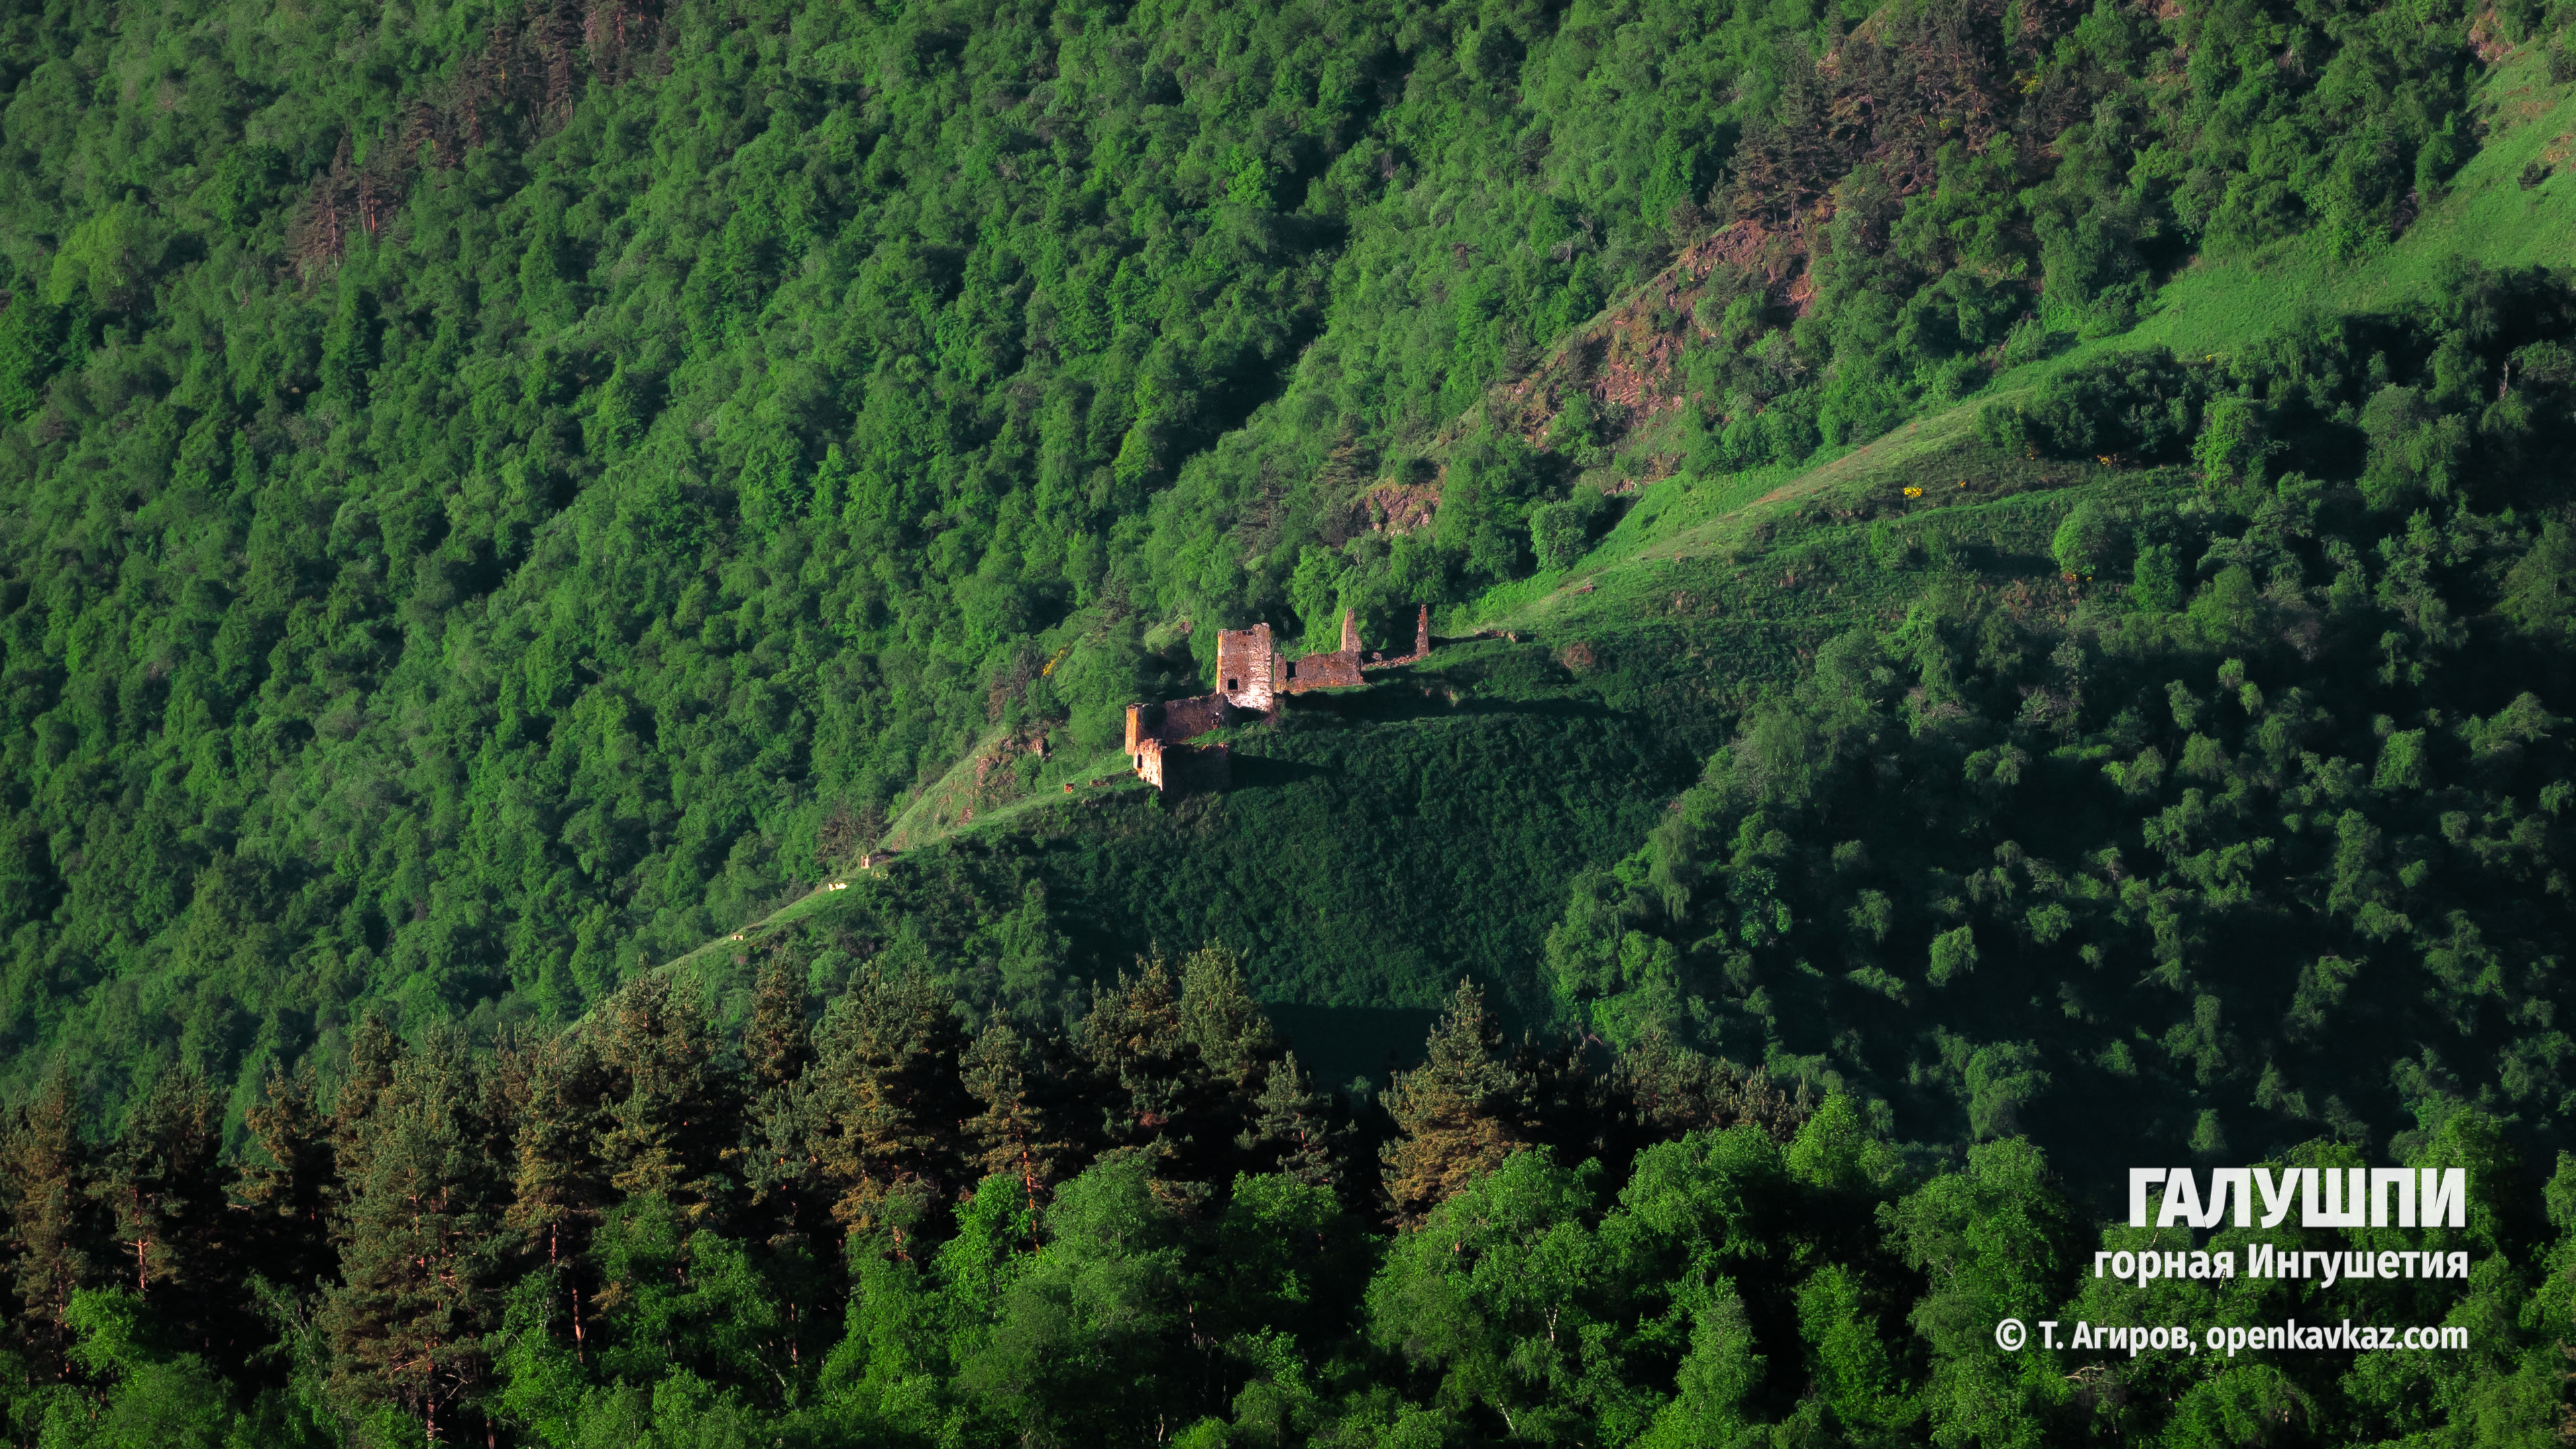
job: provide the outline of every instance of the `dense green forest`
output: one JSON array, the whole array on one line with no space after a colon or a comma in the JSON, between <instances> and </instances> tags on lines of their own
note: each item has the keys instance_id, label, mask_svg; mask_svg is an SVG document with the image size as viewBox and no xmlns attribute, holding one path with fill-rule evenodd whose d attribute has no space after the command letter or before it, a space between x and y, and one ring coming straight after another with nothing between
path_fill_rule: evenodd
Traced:
<instances>
[{"instance_id":1,"label":"dense green forest","mask_svg":"<svg viewBox=\"0 0 2576 1449\"><path fill-rule=\"evenodd\" d=\"M2429 316L2331 318L2208 365L2134 352L2075 369L1978 419L2017 449L2197 461L2199 483L2169 464L2064 509L2049 543L2071 607L1981 585L1971 544L1876 523L1867 537L1881 559L1932 575L1900 623L1835 637L1796 689L1763 699L1636 853L1583 874L1546 948L1558 996L1613 1043L1660 1029L1914 1108L1908 1135L1983 1138L2028 1130L2115 1165L2150 1140L2174 1152L2275 1151L2315 1134L2406 1144L2470 1103L2557 1144L2570 1111L2568 999L2570 835L2576 541L2557 512L2576 435L2576 296L2559 283L2461 269ZM2129 1129L2085 1142L2087 1121Z\"/></svg>"},{"instance_id":2,"label":"dense green forest","mask_svg":"<svg viewBox=\"0 0 2576 1449\"><path fill-rule=\"evenodd\" d=\"M2092 486L1781 534L1764 565L1894 605L1892 616L1817 630L1794 687L1754 692L1693 784L1669 795L1628 733L1673 700L1646 690L1710 668L1667 652L1670 624L1574 670L1562 645L1491 641L1414 671L1438 698L1403 689L1304 707L1239 739L1244 776L1221 802L1107 796L862 880L846 902L726 950L747 963L773 942L808 953L819 991L871 958L943 975L976 1011L1043 1019L1073 968L1150 939L1225 939L1269 964L1269 989L1298 1002L1417 1005L1406 979L1484 962L1520 1018L1628 1047L1654 1033L1875 1104L1885 1131L1949 1145L2029 1131L2102 1194L2132 1154L2276 1153L2317 1136L2402 1148L2473 1105L2546 1156L2571 1141L2568 953L2576 544L2561 511L2576 425L2576 292L2544 274L2448 268L2445 306L2416 314L2325 317L2213 363L2115 351L1979 412L2022 462L2110 447L2134 459ZM1603 809L1597 792L1620 780L1652 807L1614 813L1626 850L1582 853L1549 802Z\"/></svg>"},{"instance_id":3,"label":"dense green forest","mask_svg":"<svg viewBox=\"0 0 2576 1449\"><path fill-rule=\"evenodd\" d=\"M1338 1445L2162 1442L2177 1445L2556 1442L2576 1231L2576 1158L2545 1183L2523 1178L2495 1121L2463 1111L2411 1152L2418 1163L2467 1168L2474 1188L2462 1229L2222 1229L2202 1249L2463 1253L2467 1280L2180 1278L2138 1288L2083 1272L2094 1252L2189 1248L2188 1229L2090 1229L2026 1139L1981 1144L1952 1172L1915 1174L1848 1095L1786 1097L1655 1035L1598 1073L1580 1055L1509 1046L1477 988L1462 986L1419 1068L1397 1080L1377 1153L1279 1047L1232 956L1211 950L1113 982L1072 1033L995 1024L971 1035L924 975L867 972L811 1025L793 960L767 964L747 1031L728 1038L660 978L625 987L581 1030L476 1050L451 1026L407 1044L371 1017L327 1106L307 1072L266 1081L237 1177L219 1161L218 1103L202 1078L169 1073L103 1146L82 1139L67 1077L53 1076L12 1123L4 1184L15 1235L7 1423L18 1442L111 1447L505 1442L551 1445L1322 1443ZM1996 1352L1990 1326L2005 1315L2131 1327L2447 1322L2468 1329L2466 1350ZM2317 1143L2290 1160L2333 1168L2362 1160L2349 1147ZM1402 1229L1383 1235L1371 1201L1390 1203Z\"/></svg>"},{"instance_id":4,"label":"dense green forest","mask_svg":"<svg viewBox=\"0 0 2576 1449\"><path fill-rule=\"evenodd\" d=\"M1050 730L1067 758L1104 747L1128 698L1188 686L1217 626L1261 617L1323 633L1349 604L1379 630L1416 600L1455 604L1577 553L1670 457L1618 446L1636 421L1549 363L1560 337L1677 259L1695 259L1636 321L1692 403L1663 423L1694 472L1789 462L1858 443L2016 363L2135 320L2162 268L2295 234L2353 256L2385 244L2473 150L2478 44L2553 43L2546 13L2249 6L2087 10L1947 1L1828 12L1804 6L776 9L734 5L28 9L5 35L6 437L7 1034L21 1087L60 1041L111 1105L134 1089L136 1052L246 1084L385 999L413 1017L557 1018L834 871L996 722ZM1430 527L1374 526L1437 495ZM1514 377L1545 395L1487 406Z\"/></svg>"},{"instance_id":5,"label":"dense green forest","mask_svg":"<svg viewBox=\"0 0 2576 1449\"><path fill-rule=\"evenodd\" d=\"M2560 971L2576 950L2576 10L2566 1L1679 0L772 6L757 0L470 0L456 5L62 0L0 14L0 1435L26 1446L995 1444L2556 1444L2576 1430L2576 1053ZM1396 643L1431 606L1433 655L1230 731L1231 788L1161 796L1124 775L1123 706L1203 691L1220 627ZM2467 1168L2465 1228L2120 1226L2126 1169L2167 1164ZM2254 1249L2465 1254L2464 1278L2104 1278L2096 1251L2252 1257ZM2281 1324L2456 1328L2468 1347L2190 1351L2124 1331ZM2115 1344L1997 1347L2003 1317L2120 1327Z\"/></svg>"}]
</instances>

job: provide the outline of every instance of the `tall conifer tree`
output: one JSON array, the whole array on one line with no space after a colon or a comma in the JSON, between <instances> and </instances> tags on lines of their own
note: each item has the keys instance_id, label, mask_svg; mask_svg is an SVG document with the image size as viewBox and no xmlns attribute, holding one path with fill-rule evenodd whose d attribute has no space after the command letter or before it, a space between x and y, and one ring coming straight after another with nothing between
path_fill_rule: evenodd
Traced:
<instances>
[{"instance_id":1,"label":"tall conifer tree","mask_svg":"<svg viewBox=\"0 0 2576 1449\"><path fill-rule=\"evenodd\" d=\"M348 1063L335 1095L329 1135L334 1191L341 1193L353 1191L369 1172L370 1137L365 1124L407 1053L405 1044L380 1015L370 1013L350 1035Z\"/></svg>"},{"instance_id":2,"label":"tall conifer tree","mask_svg":"<svg viewBox=\"0 0 2576 1449\"><path fill-rule=\"evenodd\" d=\"M611 1193L600 1153L605 1074L594 1046L584 1036L556 1036L517 1053L518 1090L513 1093L511 1200L502 1217L534 1270L553 1279L552 1298L562 1303L578 1353L587 1349L580 1262Z\"/></svg>"},{"instance_id":3,"label":"tall conifer tree","mask_svg":"<svg viewBox=\"0 0 2576 1449\"><path fill-rule=\"evenodd\" d=\"M648 976L629 983L606 1003L597 1046L609 1093L599 1150L609 1169L611 1185L623 1196L663 1196L695 1223L719 1218L733 1190L725 1168L738 1145L741 1107L738 1081L718 1064L719 1040L692 996L674 989L666 977Z\"/></svg>"},{"instance_id":4,"label":"tall conifer tree","mask_svg":"<svg viewBox=\"0 0 2576 1449\"><path fill-rule=\"evenodd\" d=\"M1260 1096L1254 1101L1252 1122L1244 1138L1256 1170L1280 1172L1309 1185L1340 1189L1345 1180L1344 1163L1352 1130L1348 1123L1334 1124L1330 1099L1316 1090L1292 1051L1271 1068Z\"/></svg>"},{"instance_id":5,"label":"tall conifer tree","mask_svg":"<svg viewBox=\"0 0 2576 1449\"><path fill-rule=\"evenodd\" d=\"M962 1074L965 1087L981 1110L964 1125L979 1173L1000 1174L1018 1178L1033 1205L1042 1201L1049 1188L1068 1174L1079 1152L1077 1109L1067 1094L1066 1053L1060 1037L1028 1034L998 1020L984 1028L965 1055Z\"/></svg>"},{"instance_id":6,"label":"tall conifer tree","mask_svg":"<svg viewBox=\"0 0 2576 1449\"><path fill-rule=\"evenodd\" d=\"M204 1257L214 1246L226 1205L221 1176L220 1109L202 1077L186 1069L165 1070L129 1112L106 1155L92 1191L110 1210L124 1278L142 1300L151 1302L159 1285L195 1286L195 1280L217 1268Z\"/></svg>"},{"instance_id":7,"label":"tall conifer tree","mask_svg":"<svg viewBox=\"0 0 2576 1449\"><path fill-rule=\"evenodd\" d=\"M1291 1133L1301 1130L1294 1119L1309 1107L1301 1075L1290 1065L1271 1021L1252 994L1240 953L1211 943L1184 960L1178 1018L1189 1059L1184 1065L1186 1142L1182 1151L1182 1171L1223 1191L1241 1173L1273 1170L1278 1164L1284 1143L1272 1136L1272 1127Z\"/></svg>"},{"instance_id":8,"label":"tall conifer tree","mask_svg":"<svg viewBox=\"0 0 2576 1449\"><path fill-rule=\"evenodd\" d=\"M1135 1146L1159 1137L1161 1129L1179 1115L1183 1068L1180 1058L1187 1045L1181 1019L1179 984L1163 956L1141 959L1133 977L1122 970L1114 986L1097 994L1078 1031L1077 1042L1085 1064L1119 1102L1109 1125L1113 1146Z\"/></svg>"},{"instance_id":9,"label":"tall conifer tree","mask_svg":"<svg viewBox=\"0 0 2576 1449\"><path fill-rule=\"evenodd\" d=\"M1789 1142L1812 1113L1812 1099L1803 1084L1794 1094L1780 1091L1763 1072L1746 1070L1675 1042L1666 1031L1652 1030L1632 1048L1621 1053L1610 1070L1607 1088L1613 1162L1621 1162L1647 1144L1679 1139L1695 1131L1752 1122L1778 1141Z\"/></svg>"},{"instance_id":10,"label":"tall conifer tree","mask_svg":"<svg viewBox=\"0 0 2576 1449\"><path fill-rule=\"evenodd\" d=\"M66 1069L57 1063L30 1100L13 1113L5 1141L0 1143L0 1182L6 1188L8 1269L19 1307L13 1319L44 1371L59 1377L70 1372L66 1318L73 1293L90 1283L98 1256L109 1248L89 1192L95 1164L79 1129L79 1104Z\"/></svg>"},{"instance_id":11,"label":"tall conifer tree","mask_svg":"<svg viewBox=\"0 0 2576 1449\"><path fill-rule=\"evenodd\" d=\"M1252 995L1239 953L1211 944L1187 957L1182 965L1179 1010L1180 1037L1194 1049L1201 1069L1219 1094L1246 1104L1257 1096L1282 1052L1269 1018Z\"/></svg>"},{"instance_id":12,"label":"tall conifer tree","mask_svg":"<svg viewBox=\"0 0 2576 1449\"><path fill-rule=\"evenodd\" d=\"M1238 954L1213 944L1182 960L1177 971L1160 955L1143 960L1134 976L1122 974L1115 989L1102 993L1083 1023L1079 1039L1083 1055L1112 1097L1110 1133L1112 1148L1144 1152L1154 1160L1158 1189L1168 1198L1193 1200L1228 1186L1239 1172L1265 1166L1257 1125L1269 1076L1284 1055L1266 1014L1252 997Z\"/></svg>"},{"instance_id":13,"label":"tall conifer tree","mask_svg":"<svg viewBox=\"0 0 2576 1449\"><path fill-rule=\"evenodd\" d=\"M774 954L764 965L756 981L753 1016L745 1032L744 1052L752 1097L747 1117L744 1180L759 1236L777 1247L808 1240L828 1211L814 1146L818 1134L813 1095L807 1074L813 1058L813 1039L805 1015L805 993L792 961Z\"/></svg>"},{"instance_id":14,"label":"tall conifer tree","mask_svg":"<svg viewBox=\"0 0 2576 1449\"><path fill-rule=\"evenodd\" d=\"M188 1348L225 1362L240 1362L251 1352L258 1331L239 1290L250 1266L241 1253L249 1224L227 1201L220 1105L202 1075L190 1068L166 1069L130 1111L106 1154L92 1191L110 1210L119 1261L117 1276L153 1307L165 1330Z\"/></svg>"},{"instance_id":15,"label":"tall conifer tree","mask_svg":"<svg viewBox=\"0 0 2576 1449\"><path fill-rule=\"evenodd\" d=\"M1463 979L1444 1017L1435 1025L1427 1044L1427 1061L1418 1069L1396 1075L1385 1098L1399 1135L1382 1148L1383 1179L1398 1222L1411 1227L1476 1176L1492 1169L1527 1138L1518 1110L1530 1084L1503 1056L1501 1025L1478 985Z\"/></svg>"},{"instance_id":16,"label":"tall conifer tree","mask_svg":"<svg viewBox=\"0 0 2576 1449\"><path fill-rule=\"evenodd\" d=\"M353 1122L354 1154L366 1170L345 1184L349 1196L341 1215L341 1274L319 1317L332 1349L334 1383L358 1399L390 1400L420 1419L435 1442L482 1383L491 1356L488 1337L497 1324L504 1241L501 1219L507 1174L496 1157L496 1134L479 1071L460 1033L443 1026L395 1063L371 1110Z\"/></svg>"},{"instance_id":17,"label":"tall conifer tree","mask_svg":"<svg viewBox=\"0 0 2576 1449\"><path fill-rule=\"evenodd\" d=\"M811 1072L814 1055L801 960L773 952L756 978L752 1019L745 1030L744 1055L750 1094L741 1167L748 1208L736 1220L744 1236L766 1247L768 1274L788 1323L789 1361L800 1362L806 1335L829 1328L845 1276L838 1270L838 1235L830 1230L833 1197L824 1180L816 1146L822 1135Z\"/></svg>"},{"instance_id":18,"label":"tall conifer tree","mask_svg":"<svg viewBox=\"0 0 2576 1449\"><path fill-rule=\"evenodd\" d=\"M813 1145L821 1175L836 1195L832 1213L852 1236L884 1232L896 1252L905 1254L921 1226L969 1184L962 1128L976 1109L959 1076L966 1039L947 995L920 974L891 975L872 967L826 1017L814 1072L818 1135Z\"/></svg>"},{"instance_id":19,"label":"tall conifer tree","mask_svg":"<svg viewBox=\"0 0 2576 1449\"><path fill-rule=\"evenodd\" d=\"M297 1292L309 1290L332 1265L327 1213L337 1196L328 1129L316 1102L316 1074L309 1056L291 1073L272 1061L259 1099L245 1112L246 1145L233 1191L249 1220L241 1238L250 1269Z\"/></svg>"},{"instance_id":20,"label":"tall conifer tree","mask_svg":"<svg viewBox=\"0 0 2576 1449\"><path fill-rule=\"evenodd\" d=\"M752 1093L766 1092L800 1078L812 1061L813 1043L806 1013L806 990L796 961L784 952L771 953L755 980L752 1018L745 1032L744 1049Z\"/></svg>"}]
</instances>

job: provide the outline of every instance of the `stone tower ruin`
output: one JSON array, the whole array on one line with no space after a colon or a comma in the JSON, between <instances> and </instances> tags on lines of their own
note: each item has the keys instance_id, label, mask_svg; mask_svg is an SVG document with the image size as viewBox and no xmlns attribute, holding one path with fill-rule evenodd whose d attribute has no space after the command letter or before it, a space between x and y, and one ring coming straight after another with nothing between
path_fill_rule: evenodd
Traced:
<instances>
[{"instance_id":1,"label":"stone tower ruin","mask_svg":"<svg viewBox=\"0 0 2576 1449\"><path fill-rule=\"evenodd\" d=\"M1239 630L1219 630L1216 689L1207 695L1167 702L1131 704L1127 709L1124 748L1135 773L1160 789L1221 787L1229 771L1223 745L1195 748L1186 742L1224 725L1269 717L1280 695L1363 685L1362 671L1416 663L1431 652L1427 604L1418 609L1413 652L1397 657L1362 649L1354 611L1344 610L1339 650L1287 659L1279 653L1267 622Z\"/></svg>"}]
</instances>

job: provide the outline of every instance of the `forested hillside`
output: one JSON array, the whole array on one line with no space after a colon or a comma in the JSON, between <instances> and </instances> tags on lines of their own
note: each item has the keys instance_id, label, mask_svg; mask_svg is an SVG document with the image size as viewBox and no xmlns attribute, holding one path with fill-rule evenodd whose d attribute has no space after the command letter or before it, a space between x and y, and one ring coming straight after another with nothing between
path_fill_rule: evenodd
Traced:
<instances>
[{"instance_id":1,"label":"forested hillside","mask_svg":"<svg viewBox=\"0 0 2576 1449\"><path fill-rule=\"evenodd\" d=\"M1331 447L1345 487L1412 471L1434 426L1670 250L1669 212L1704 193L1726 119L1707 102L1784 32L1679 9L1638 26L1605 17L1549 51L1550 17L1336 9L759 11L735 8L245 12L173 9L118 29L108 5L20 16L10 39L11 481L12 966L11 1039L140 1037L219 1069L330 1030L348 999L394 994L429 1015L489 1000L570 1016L641 958L673 954L822 871L995 719L1045 718L1098 747L1127 700L1192 667L1169 624L1227 625L1284 600L1301 548L1365 530L1283 489ZM1441 596L1462 543L1368 537L1372 604ZM1523 65L1552 72L1542 92L1510 100ZM1792 40L1836 28L1799 14Z\"/></svg>"},{"instance_id":2,"label":"forested hillside","mask_svg":"<svg viewBox=\"0 0 2576 1449\"><path fill-rule=\"evenodd\" d=\"M1126 699L1186 681L1215 624L1385 619L1566 561L1672 453L1618 446L1633 420L1579 384L1479 423L1488 385L1540 377L1560 336L1684 253L1699 275L1635 317L1628 349L1690 377L1688 417L1658 416L1699 472L1786 461L1864 440L2067 338L2127 326L2164 267L2302 232L2335 254L2366 254L2432 199L2473 145L2476 46L2543 36L2545 15L1900 5L1866 15L1791 7L775 10L507 5L411 9L56 6L9 22L1 241L16 272L7 319L8 1036L22 1067L58 1039L187 1061L221 1078L340 1034L353 1001L558 1018L835 868L995 721L1053 727L1072 756L1104 744ZM120 1099L130 1073L99 1059L94 1088ZM1438 499L1429 528L1371 527Z\"/></svg>"},{"instance_id":3,"label":"forested hillside","mask_svg":"<svg viewBox=\"0 0 2576 1449\"><path fill-rule=\"evenodd\" d=\"M1773 3L770 6L726 0L63 4L0 17L0 1436L24 1445L508 1444L2533 1444L2565 1433L2576 1198L2569 879L2576 870L2576 11L2531 0ZM1122 707L1204 691L1220 627L1394 643L1432 606L1432 656L1229 730L1231 789L1161 796L1126 776ZM2132 1165L2468 1168L2465 1229L2111 1228ZM2470 1346L2261 1354L1995 1346L1997 1318L2122 1325L2447 1324ZM2099 1279L2094 1250L2248 1253L2464 1252L2466 1279Z\"/></svg>"}]
</instances>

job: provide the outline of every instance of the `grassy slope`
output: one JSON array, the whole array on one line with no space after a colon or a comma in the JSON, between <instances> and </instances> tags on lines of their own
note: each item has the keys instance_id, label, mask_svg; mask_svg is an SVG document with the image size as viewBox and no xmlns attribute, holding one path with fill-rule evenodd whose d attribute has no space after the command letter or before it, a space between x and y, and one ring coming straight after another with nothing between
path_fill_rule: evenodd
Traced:
<instances>
[{"instance_id":1,"label":"grassy slope","mask_svg":"<svg viewBox=\"0 0 2576 1449\"><path fill-rule=\"evenodd\" d=\"M1983 395L1806 468L1668 479L1645 488L1617 527L1575 568L1497 589L1455 619L1518 636L1454 647L1357 695L1304 697L1279 725L1234 732L1238 786L1220 798L1162 802L1122 780L1101 790L1087 782L1124 766L1120 757L1052 762L1027 794L959 822L970 758L896 823L905 849L936 852L954 835L1025 856L1045 882L1080 969L1106 971L1135 950L1218 939L1246 950L1265 998L1314 1006L1422 1009L1462 970L1496 980L1525 1009L1540 1005L1534 967L1573 872L1629 851L1756 691L1791 678L1816 643L1856 624L1898 617L1925 575L1872 556L1860 518L1886 519L1899 538L1943 533L1965 548L1989 587L2013 589L2034 609L2066 603L2046 549L2057 518L2084 491L2134 486L2109 468L2008 458L1976 442L1972 422L1982 402L2110 349L2153 343L2207 355L2291 322L2306 308L2379 309L2427 294L2439 259L2457 251L2492 265L2576 265L2576 173L2521 187L2532 161L2570 169L2576 95L2546 84L2537 52L2510 57L2487 82L2485 146L2402 239L2359 263L2337 263L2301 242L2185 270L2138 328L2003 377ZM835 914L870 908L858 890L797 901L766 924L829 931Z\"/></svg>"},{"instance_id":2,"label":"grassy slope","mask_svg":"<svg viewBox=\"0 0 2576 1449\"><path fill-rule=\"evenodd\" d=\"M2186 356L2208 356L2290 325L2307 310L2384 310L2431 294L2437 264L2456 253L2493 266L2576 266L2576 87L2548 85L2543 48L2533 44L2508 57L2486 78L2479 104L2488 128L2479 151L2454 176L2445 194L2390 245L2352 262L2337 262L2302 238L2245 257L2190 265L2164 286L2150 315L2132 330L2004 374L1977 397L1802 470L1774 469L1716 479L1675 478L1655 486L1590 556L1561 577L1529 581L1489 594L1476 616L1502 627L1546 627L1615 609L1632 591L1620 586L1635 564L1757 545L1760 531L1785 517L1870 503L1878 511L1921 511L2032 487L2084 483L2105 473L2092 465L2020 464L1979 446L1972 437L1975 414L1986 402L2107 352L2158 344ZM2520 177L2536 161L2552 168L2542 185L2525 190ZM1906 485L1925 489L1919 502L1902 498Z\"/></svg>"},{"instance_id":3,"label":"grassy slope","mask_svg":"<svg viewBox=\"0 0 2576 1449\"><path fill-rule=\"evenodd\" d=\"M2300 243L2283 244L2244 261L2186 269L2164 292L2160 309L2122 342L2159 342L2184 355L2222 353L2243 340L2289 325L2305 308L2356 311L2388 308L2431 292L2435 264L2456 252L2495 266L2576 265L2576 177L2570 139L2576 137L2576 88L2547 85L2545 56L2536 44L2507 59L2487 80L2479 103L2489 129L2478 153L2454 176L2444 196L2422 214L2396 243L2353 263L2339 263ZM2525 166L2545 158L2553 169L2546 182L2528 191L2519 182Z\"/></svg>"}]
</instances>

